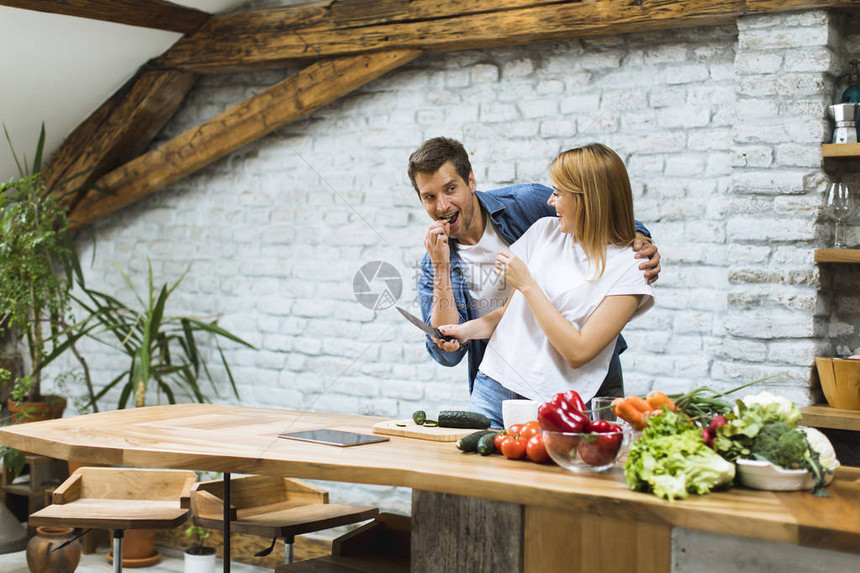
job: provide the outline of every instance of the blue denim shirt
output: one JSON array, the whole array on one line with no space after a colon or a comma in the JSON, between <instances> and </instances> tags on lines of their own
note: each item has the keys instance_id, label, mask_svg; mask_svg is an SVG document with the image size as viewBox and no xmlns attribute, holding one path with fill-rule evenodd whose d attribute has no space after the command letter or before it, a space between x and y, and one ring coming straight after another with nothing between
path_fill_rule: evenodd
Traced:
<instances>
[{"instance_id":1,"label":"blue denim shirt","mask_svg":"<svg viewBox=\"0 0 860 573\"><path fill-rule=\"evenodd\" d=\"M543 185L533 183L516 185L486 192L476 191L477 198L495 228L508 244L515 242L534 222L543 217L556 216L555 209L546 204L553 190ZM467 353L469 358L469 385L470 393L489 340L470 340L457 351L449 352L441 349L426 336L426 346L429 354L439 363L445 366L455 366ZM453 294L461 323L477 318L462 270L462 262L457 251L457 241L451 241L450 263ZM423 319L429 326L432 312L434 268L426 252L421 262L421 274L418 280L418 293ZM628 347L623 337L619 335L607 378L614 376L620 369L619 354ZM650 233L637 221L636 230L650 237Z\"/></svg>"}]
</instances>

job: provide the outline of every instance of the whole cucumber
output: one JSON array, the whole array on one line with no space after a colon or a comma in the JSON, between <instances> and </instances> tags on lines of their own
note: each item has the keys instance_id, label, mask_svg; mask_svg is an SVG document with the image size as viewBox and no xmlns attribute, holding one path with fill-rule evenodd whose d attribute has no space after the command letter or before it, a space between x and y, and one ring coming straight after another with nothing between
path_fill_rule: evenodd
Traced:
<instances>
[{"instance_id":1,"label":"whole cucumber","mask_svg":"<svg viewBox=\"0 0 860 573\"><path fill-rule=\"evenodd\" d=\"M479 413L464 411L440 411L437 424L441 427L486 429L490 427L491 421L485 416Z\"/></svg>"},{"instance_id":2,"label":"whole cucumber","mask_svg":"<svg viewBox=\"0 0 860 573\"><path fill-rule=\"evenodd\" d=\"M486 435L491 434L495 436L496 431L481 430L460 438L456 443L456 447L463 452L473 452L477 451L479 441Z\"/></svg>"},{"instance_id":3,"label":"whole cucumber","mask_svg":"<svg viewBox=\"0 0 860 573\"><path fill-rule=\"evenodd\" d=\"M477 452L483 456L487 456L496 452L495 442L495 438L498 432L494 431L488 431L487 433L479 438L477 445Z\"/></svg>"}]
</instances>

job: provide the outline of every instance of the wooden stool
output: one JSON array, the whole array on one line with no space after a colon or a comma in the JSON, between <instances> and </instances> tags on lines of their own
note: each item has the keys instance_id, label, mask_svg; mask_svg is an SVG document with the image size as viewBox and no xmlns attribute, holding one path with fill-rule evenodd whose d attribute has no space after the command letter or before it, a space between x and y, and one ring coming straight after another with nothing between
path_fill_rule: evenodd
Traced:
<instances>
[{"instance_id":1,"label":"wooden stool","mask_svg":"<svg viewBox=\"0 0 860 573\"><path fill-rule=\"evenodd\" d=\"M285 563L292 563L294 536L371 519L379 513L376 507L358 506L328 503L328 492L297 480L264 476L244 476L231 479L230 498L230 523L232 531L273 538L272 547L278 538L283 538L285 545ZM224 509L223 498L223 482L219 480L195 483L191 493L191 506L194 524L223 530ZM267 551L258 553L258 556L266 555Z\"/></svg>"},{"instance_id":2,"label":"wooden stool","mask_svg":"<svg viewBox=\"0 0 860 573\"><path fill-rule=\"evenodd\" d=\"M110 529L113 534L113 572L120 573L122 569L122 543L124 529L156 529L176 527L187 521L190 491L197 478L193 471L84 467L77 470L53 492L52 500L53 504L30 515L29 520L31 526L53 526Z\"/></svg>"}]
</instances>

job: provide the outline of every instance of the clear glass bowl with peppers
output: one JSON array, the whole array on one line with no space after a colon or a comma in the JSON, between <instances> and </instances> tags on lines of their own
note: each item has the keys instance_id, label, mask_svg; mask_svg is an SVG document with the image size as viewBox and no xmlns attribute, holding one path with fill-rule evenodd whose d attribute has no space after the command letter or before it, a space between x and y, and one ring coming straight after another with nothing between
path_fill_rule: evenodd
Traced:
<instances>
[{"instance_id":1,"label":"clear glass bowl with peppers","mask_svg":"<svg viewBox=\"0 0 860 573\"><path fill-rule=\"evenodd\" d=\"M585 406L577 392L571 390L557 395L551 400L541 405L538 410L538 419L546 449L551 458L559 465L571 471L579 473L589 473L600 472L610 469L625 454L633 436L633 430L627 423L614 421L614 414L598 405L592 404L592 410L586 410Z\"/></svg>"}]
</instances>

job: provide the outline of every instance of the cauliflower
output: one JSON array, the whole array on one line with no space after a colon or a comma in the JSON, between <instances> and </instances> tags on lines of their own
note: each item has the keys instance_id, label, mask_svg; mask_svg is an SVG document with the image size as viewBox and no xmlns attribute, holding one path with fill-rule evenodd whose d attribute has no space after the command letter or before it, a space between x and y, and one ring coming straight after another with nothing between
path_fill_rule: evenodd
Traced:
<instances>
[{"instance_id":1,"label":"cauliflower","mask_svg":"<svg viewBox=\"0 0 860 573\"><path fill-rule=\"evenodd\" d=\"M801 419L801 413L798 407L790 400L784 397L776 395L766 391L760 392L762 393L746 396L742 400L747 407L755 405L774 410L787 424L794 425ZM734 413L738 414L738 410L736 405Z\"/></svg>"},{"instance_id":2,"label":"cauliflower","mask_svg":"<svg viewBox=\"0 0 860 573\"><path fill-rule=\"evenodd\" d=\"M833 446L827 437L817 429L808 427L800 427L805 435L810 448L818 453L820 463L827 472L832 473L839 464Z\"/></svg>"}]
</instances>

